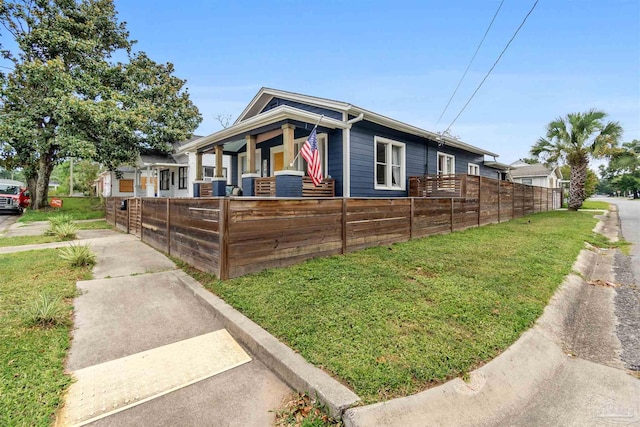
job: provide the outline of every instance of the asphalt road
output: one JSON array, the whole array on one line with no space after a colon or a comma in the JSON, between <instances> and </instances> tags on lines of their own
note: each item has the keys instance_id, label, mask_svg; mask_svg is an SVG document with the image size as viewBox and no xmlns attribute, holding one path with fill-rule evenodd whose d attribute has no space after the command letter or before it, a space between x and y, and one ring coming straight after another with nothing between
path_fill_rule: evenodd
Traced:
<instances>
[{"instance_id":1,"label":"asphalt road","mask_svg":"<svg viewBox=\"0 0 640 427\"><path fill-rule=\"evenodd\" d=\"M15 215L11 214L0 214L0 233L4 232L6 228L7 228L16 222L19 217Z\"/></svg>"},{"instance_id":2,"label":"asphalt road","mask_svg":"<svg viewBox=\"0 0 640 427\"><path fill-rule=\"evenodd\" d=\"M617 205L622 237L632 243L630 257L618 252L615 257L615 278L620 287L616 288L615 307L618 322L616 333L622 345L622 351L621 358L629 369L640 371L640 240L640 201L621 198L604 198L607 202Z\"/></svg>"},{"instance_id":3,"label":"asphalt road","mask_svg":"<svg viewBox=\"0 0 640 427\"><path fill-rule=\"evenodd\" d=\"M606 198L601 200L618 205L619 215L621 222L622 234L624 239L633 243L631 253L634 276L637 282L640 277L640 200L631 200L624 198Z\"/></svg>"}]
</instances>

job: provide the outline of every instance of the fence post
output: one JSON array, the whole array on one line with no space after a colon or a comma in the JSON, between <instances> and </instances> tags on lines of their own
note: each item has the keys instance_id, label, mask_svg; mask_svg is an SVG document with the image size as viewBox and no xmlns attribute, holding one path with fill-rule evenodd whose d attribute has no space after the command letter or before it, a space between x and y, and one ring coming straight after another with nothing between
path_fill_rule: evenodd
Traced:
<instances>
[{"instance_id":1,"label":"fence post","mask_svg":"<svg viewBox=\"0 0 640 427\"><path fill-rule=\"evenodd\" d=\"M481 199L482 187L482 177L478 175L478 213L477 217L478 221L478 227L480 227L481 223L481 203L482 197Z\"/></svg>"},{"instance_id":2,"label":"fence post","mask_svg":"<svg viewBox=\"0 0 640 427\"><path fill-rule=\"evenodd\" d=\"M497 180L498 196L498 223L502 222L501 221L501 180L499 179Z\"/></svg>"},{"instance_id":3,"label":"fence post","mask_svg":"<svg viewBox=\"0 0 640 427\"><path fill-rule=\"evenodd\" d=\"M450 198L450 224L451 232L455 231L454 230L454 199L452 198Z\"/></svg>"},{"instance_id":4,"label":"fence post","mask_svg":"<svg viewBox=\"0 0 640 427\"><path fill-rule=\"evenodd\" d=\"M515 219L515 186L516 186L515 182L513 182L511 183L512 189L512 220Z\"/></svg>"},{"instance_id":5,"label":"fence post","mask_svg":"<svg viewBox=\"0 0 640 427\"><path fill-rule=\"evenodd\" d=\"M414 199L415 198L411 197L410 202L410 222L409 239L412 240L413 238L413 226L414 220L413 222L414 212Z\"/></svg>"},{"instance_id":6,"label":"fence post","mask_svg":"<svg viewBox=\"0 0 640 427\"><path fill-rule=\"evenodd\" d=\"M171 253L171 249L170 222L170 198L167 198L166 203L166 223L167 245L167 254L170 255Z\"/></svg>"},{"instance_id":7,"label":"fence post","mask_svg":"<svg viewBox=\"0 0 640 427\"><path fill-rule=\"evenodd\" d=\"M127 226L126 230L128 235L130 232L131 213L131 199L127 198L126 200L127 200Z\"/></svg>"},{"instance_id":8,"label":"fence post","mask_svg":"<svg viewBox=\"0 0 640 427\"><path fill-rule=\"evenodd\" d=\"M342 216L341 220L342 224L342 254L346 254L347 252L347 198L343 197L342 200Z\"/></svg>"},{"instance_id":9,"label":"fence post","mask_svg":"<svg viewBox=\"0 0 640 427\"><path fill-rule=\"evenodd\" d=\"M144 213L143 209L144 203L143 204L144 200L142 197L139 200L140 206L139 204L140 214L140 239L143 243L144 241L143 235L144 227L143 225L144 221Z\"/></svg>"},{"instance_id":10,"label":"fence post","mask_svg":"<svg viewBox=\"0 0 640 427\"><path fill-rule=\"evenodd\" d=\"M220 197L219 199L220 203L219 208L219 248L220 252L219 265L219 273L218 275L220 280L225 280L229 278L229 268L228 249L229 235L228 231L229 209L229 199Z\"/></svg>"}]
</instances>

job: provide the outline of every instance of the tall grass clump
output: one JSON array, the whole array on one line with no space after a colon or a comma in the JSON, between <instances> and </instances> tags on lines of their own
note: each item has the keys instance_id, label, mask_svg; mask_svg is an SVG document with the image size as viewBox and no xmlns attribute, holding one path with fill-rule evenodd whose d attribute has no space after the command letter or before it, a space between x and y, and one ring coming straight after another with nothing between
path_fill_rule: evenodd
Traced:
<instances>
[{"instance_id":1,"label":"tall grass clump","mask_svg":"<svg viewBox=\"0 0 640 427\"><path fill-rule=\"evenodd\" d=\"M72 216L65 214L59 214L54 216L50 217L49 222L49 228L44 234L54 236L63 241L68 240L75 240L78 228L73 222Z\"/></svg>"},{"instance_id":2,"label":"tall grass clump","mask_svg":"<svg viewBox=\"0 0 640 427\"><path fill-rule=\"evenodd\" d=\"M68 246L64 247L59 250L59 255L63 260L68 261L71 266L74 267L91 266L96 264L96 255L91 250L90 245L71 244Z\"/></svg>"},{"instance_id":3,"label":"tall grass clump","mask_svg":"<svg viewBox=\"0 0 640 427\"><path fill-rule=\"evenodd\" d=\"M63 324L68 320L66 313L65 307L60 298L46 294L40 294L36 300L25 309L25 323L29 326L51 327Z\"/></svg>"}]
</instances>

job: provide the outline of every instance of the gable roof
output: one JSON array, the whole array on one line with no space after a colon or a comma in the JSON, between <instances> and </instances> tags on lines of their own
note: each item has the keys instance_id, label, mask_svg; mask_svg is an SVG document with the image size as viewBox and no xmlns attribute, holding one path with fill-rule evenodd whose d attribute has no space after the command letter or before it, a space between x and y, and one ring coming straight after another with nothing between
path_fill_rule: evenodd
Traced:
<instances>
[{"instance_id":1,"label":"gable roof","mask_svg":"<svg viewBox=\"0 0 640 427\"><path fill-rule=\"evenodd\" d=\"M541 176L545 177L551 175L555 173L559 178L563 178L557 166L551 169L542 164L530 164L532 165L516 166L512 165L511 174L512 178L533 177L537 177Z\"/></svg>"},{"instance_id":2,"label":"gable roof","mask_svg":"<svg viewBox=\"0 0 640 427\"><path fill-rule=\"evenodd\" d=\"M243 111L238 117L232 126L203 138L199 141L187 145L180 150L197 149L207 144L215 143L235 133L239 133L245 130L252 121L260 121L256 118L277 111L290 113L295 110L302 111L295 108L283 106L261 113L273 98L279 98L293 101L338 112L356 117L362 114L365 120L406 133L444 143L449 146L465 150L477 154L498 157L497 154L463 142L454 138L443 136L385 116L345 102L270 88L262 87ZM322 117L318 114L304 111L305 115L309 116L309 121L316 121ZM323 123L332 121L339 122L339 120L324 118ZM346 119L340 123L346 124ZM333 127L344 127L335 125Z\"/></svg>"}]
</instances>

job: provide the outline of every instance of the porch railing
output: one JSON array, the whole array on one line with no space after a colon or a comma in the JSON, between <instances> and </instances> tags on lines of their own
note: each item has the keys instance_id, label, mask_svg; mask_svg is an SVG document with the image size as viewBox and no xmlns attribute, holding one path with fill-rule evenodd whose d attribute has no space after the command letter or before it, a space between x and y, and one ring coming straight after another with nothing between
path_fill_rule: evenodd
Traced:
<instances>
[{"instance_id":1,"label":"porch railing","mask_svg":"<svg viewBox=\"0 0 640 427\"><path fill-rule=\"evenodd\" d=\"M426 175L424 176L414 176L409 178L409 197L466 197L466 183L468 175Z\"/></svg>"},{"instance_id":2,"label":"porch railing","mask_svg":"<svg viewBox=\"0 0 640 427\"><path fill-rule=\"evenodd\" d=\"M310 177L303 177L302 192L303 197L319 198L324 197L335 197L335 180L331 178L326 178L319 186L315 187ZM257 178L255 181L255 196L262 197L275 197L276 193L276 182L275 177L266 177L264 178Z\"/></svg>"}]
</instances>

